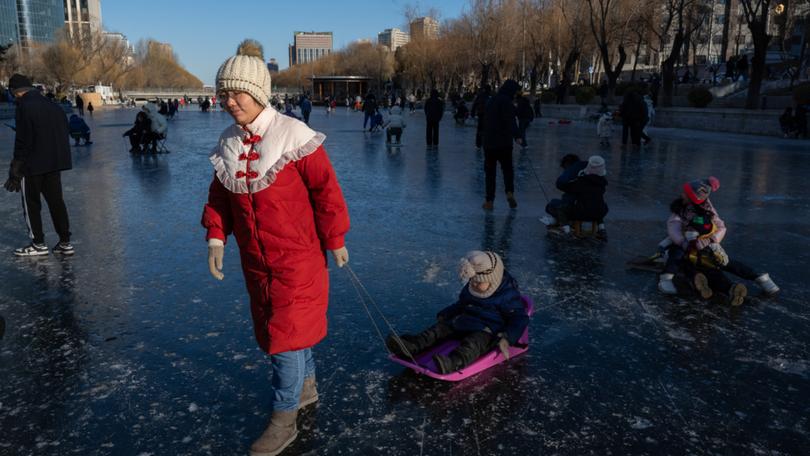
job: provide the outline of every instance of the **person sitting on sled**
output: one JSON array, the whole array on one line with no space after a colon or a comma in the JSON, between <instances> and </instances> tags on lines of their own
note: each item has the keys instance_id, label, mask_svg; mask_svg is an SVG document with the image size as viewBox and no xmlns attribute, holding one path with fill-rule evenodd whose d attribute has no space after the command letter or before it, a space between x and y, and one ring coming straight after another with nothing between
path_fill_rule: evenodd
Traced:
<instances>
[{"instance_id":1,"label":"person sitting on sled","mask_svg":"<svg viewBox=\"0 0 810 456\"><path fill-rule=\"evenodd\" d=\"M546 212L554 217L553 226L559 226L562 232L567 235L571 233L570 221L591 221L598 224L597 238L606 240L607 236L604 221L609 209L604 199L607 184L605 160L600 156L591 156L587 162L581 162L576 155L567 155L561 164L565 170L557 181L557 188L564 192L562 200L552 200L546 207Z\"/></svg>"},{"instance_id":2,"label":"person sitting on sled","mask_svg":"<svg viewBox=\"0 0 810 456\"><path fill-rule=\"evenodd\" d=\"M671 213L667 223L668 238L660 245L667 250L668 257L664 271L659 278L659 290L666 294L677 294L672 278L683 268L688 272L693 286L705 300L710 298L715 290L727 295L730 304L736 306L742 304L747 294L747 289L744 284L731 282L722 272L728 272L744 279L754 281L769 295L778 294L779 288L771 279L767 273L760 273L736 259L730 259L721 244L726 234L726 226L709 199L710 194L719 189L720 184L718 178L710 177L705 179L684 183L682 196L673 201L670 207Z\"/></svg>"},{"instance_id":3,"label":"person sitting on sled","mask_svg":"<svg viewBox=\"0 0 810 456\"><path fill-rule=\"evenodd\" d=\"M463 369L497 346L508 359L508 347L517 343L528 325L529 320L515 280L505 269L501 257L492 251L471 251L461 260L459 276L466 283L459 295L457 302L439 312L437 316L437 323L416 335L389 336L385 344L397 356L407 359L434 346L447 339L458 339L462 343L447 356L438 354L433 357L440 374L446 374Z\"/></svg>"}]
</instances>

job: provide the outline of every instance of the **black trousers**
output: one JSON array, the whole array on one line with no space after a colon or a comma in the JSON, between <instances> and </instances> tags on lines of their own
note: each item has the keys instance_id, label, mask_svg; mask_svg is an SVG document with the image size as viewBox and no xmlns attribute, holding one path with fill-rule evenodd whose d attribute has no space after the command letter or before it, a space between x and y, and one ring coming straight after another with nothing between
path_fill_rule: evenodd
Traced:
<instances>
[{"instance_id":1,"label":"black trousers","mask_svg":"<svg viewBox=\"0 0 810 456\"><path fill-rule=\"evenodd\" d=\"M402 129L403 128L397 127L389 127L386 131L387 138L387 142L391 142L392 137L395 137L397 143L401 143Z\"/></svg>"},{"instance_id":2,"label":"black trousers","mask_svg":"<svg viewBox=\"0 0 810 456\"><path fill-rule=\"evenodd\" d=\"M22 183L22 195L24 214L29 230L29 235L35 244L44 244L44 234L42 224L41 211L42 207L41 196L45 199L56 231L59 236L61 242L70 242L70 235L68 214L63 198L60 171L40 175L25 177Z\"/></svg>"},{"instance_id":3,"label":"black trousers","mask_svg":"<svg viewBox=\"0 0 810 456\"><path fill-rule=\"evenodd\" d=\"M484 148L485 158L485 171L486 201L494 201L496 185L497 164L500 163L504 181L505 190L508 194L514 192L514 172L512 160L512 146L505 148Z\"/></svg>"},{"instance_id":4,"label":"black trousers","mask_svg":"<svg viewBox=\"0 0 810 456\"><path fill-rule=\"evenodd\" d=\"M437 145L439 144L439 121L428 121L426 125L426 142L428 146Z\"/></svg>"},{"instance_id":5,"label":"black trousers","mask_svg":"<svg viewBox=\"0 0 810 456\"><path fill-rule=\"evenodd\" d=\"M438 322L436 324L416 335L403 335L402 338L414 344L414 348L417 353L421 352L449 338L457 338L461 343L457 348L448 354L457 369L464 368L494 348L499 340L492 334L485 331L480 331L468 333L460 333L454 330L448 323Z\"/></svg>"},{"instance_id":6,"label":"black trousers","mask_svg":"<svg viewBox=\"0 0 810 456\"><path fill-rule=\"evenodd\" d=\"M479 116L476 129L476 141L475 139L476 148L481 148L482 146L483 132L484 127L483 122L480 116Z\"/></svg>"},{"instance_id":7,"label":"black trousers","mask_svg":"<svg viewBox=\"0 0 810 456\"><path fill-rule=\"evenodd\" d=\"M622 138L622 144L627 144L628 138L628 132L631 139L633 145L640 145L643 127L640 122L635 122L631 123L623 123Z\"/></svg>"}]
</instances>

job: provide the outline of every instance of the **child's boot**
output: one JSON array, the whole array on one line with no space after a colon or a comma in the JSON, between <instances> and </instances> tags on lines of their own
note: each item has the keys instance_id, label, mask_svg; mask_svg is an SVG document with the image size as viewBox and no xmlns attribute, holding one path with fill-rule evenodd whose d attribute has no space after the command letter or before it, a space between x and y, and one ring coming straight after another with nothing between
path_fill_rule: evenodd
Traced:
<instances>
[{"instance_id":1,"label":"child's boot","mask_svg":"<svg viewBox=\"0 0 810 456\"><path fill-rule=\"evenodd\" d=\"M745 285L741 283L734 283L729 290L729 304L732 306L740 306L744 301L747 294L747 289Z\"/></svg>"},{"instance_id":2,"label":"child's boot","mask_svg":"<svg viewBox=\"0 0 810 456\"><path fill-rule=\"evenodd\" d=\"M772 280L769 276L769 274L765 273L756 278L755 281L768 295L774 295L778 293L780 289Z\"/></svg>"},{"instance_id":3,"label":"child's boot","mask_svg":"<svg viewBox=\"0 0 810 456\"><path fill-rule=\"evenodd\" d=\"M709 285L707 277L701 273L696 273L693 282L696 291L698 292L702 299L707 300L712 297L713 293Z\"/></svg>"},{"instance_id":4,"label":"child's boot","mask_svg":"<svg viewBox=\"0 0 810 456\"><path fill-rule=\"evenodd\" d=\"M402 335L397 338L394 334L390 334L386 340L386 346L395 356L402 358L408 358L409 354L412 356L418 353L416 345L410 341L414 336Z\"/></svg>"},{"instance_id":5,"label":"child's boot","mask_svg":"<svg viewBox=\"0 0 810 456\"><path fill-rule=\"evenodd\" d=\"M437 367L442 374L446 374L457 371L466 367L472 363L491 348L493 337L490 333L481 331L470 334L462 340L460 345L447 356L439 354L433 356Z\"/></svg>"},{"instance_id":6,"label":"child's boot","mask_svg":"<svg viewBox=\"0 0 810 456\"><path fill-rule=\"evenodd\" d=\"M670 273L665 273L660 275L658 285L658 289L663 293L669 295L677 295L677 290L673 282L674 274Z\"/></svg>"},{"instance_id":7,"label":"child's boot","mask_svg":"<svg viewBox=\"0 0 810 456\"><path fill-rule=\"evenodd\" d=\"M275 456L279 454L295 440L298 434L297 430L296 421L298 410L291 411L276 411L272 413L271 420L268 426L262 435L254 442L250 448L250 456Z\"/></svg>"}]
</instances>

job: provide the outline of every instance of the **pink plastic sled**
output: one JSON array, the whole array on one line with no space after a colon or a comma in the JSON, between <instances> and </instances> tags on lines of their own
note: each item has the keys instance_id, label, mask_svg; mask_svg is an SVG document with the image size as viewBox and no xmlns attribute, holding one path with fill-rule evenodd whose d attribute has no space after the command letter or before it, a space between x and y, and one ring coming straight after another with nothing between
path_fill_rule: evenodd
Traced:
<instances>
[{"instance_id":1,"label":"pink plastic sled","mask_svg":"<svg viewBox=\"0 0 810 456\"><path fill-rule=\"evenodd\" d=\"M426 351L414 356L417 364L410 360L400 358L392 354L388 359L411 369L416 372L439 380L450 381L459 381L479 373L506 360L497 347L481 357L464 369L448 374L440 374L433 360L433 356L440 353L446 355L459 346L460 342L456 340L448 340ZM528 326L518 342L518 346L509 346L510 358L520 355L528 350ZM533 301L527 296L522 296L527 314L530 318L534 311Z\"/></svg>"}]
</instances>

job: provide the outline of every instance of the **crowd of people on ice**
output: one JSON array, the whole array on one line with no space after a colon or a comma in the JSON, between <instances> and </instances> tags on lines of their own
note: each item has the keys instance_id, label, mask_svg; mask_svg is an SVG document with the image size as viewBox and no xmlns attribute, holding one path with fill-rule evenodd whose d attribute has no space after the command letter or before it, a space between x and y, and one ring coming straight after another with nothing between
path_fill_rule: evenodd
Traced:
<instances>
[{"instance_id":1,"label":"crowd of people on ice","mask_svg":"<svg viewBox=\"0 0 810 456\"><path fill-rule=\"evenodd\" d=\"M220 134L210 157L213 174L201 222L205 230L210 274L221 281L227 237L234 236L243 269L257 345L270 356L272 394L270 423L249 449L253 455L277 455L296 439L298 412L319 400L312 348L326 336L329 287L326 252L340 268L350 261L345 239L350 227L348 207L324 145L325 135L308 127L312 104L308 97L284 101L284 113L274 107L269 75L259 44L247 39L219 68L216 77L216 98L200 101L200 107L217 104L235 120ZM464 285L455 303L438 313L436 323L415 335L390 336L385 344L396 356L410 356L451 338L460 342L450 353L438 353L432 358L440 374L459 371L484 354L497 349L508 359L509 348L516 345L530 322L517 283L496 251L471 251L461 261L458 274ZM32 243L13 252L19 256L47 256L41 217L41 195L47 201L59 239L52 252L68 256L74 253L66 207L62 198L60 173L72 168L68 136L90 143L90 129L78 114L68 120L63 110L32 87L30 79L15 74L8 83L17 103L16 140L6 190L22 192ZM744 282L731 280L728 275L755 282L770 296L780 290L767 273L751 267L727 253L721 245L728 231L709 197L720 189L720 180L710 177L687 181L671 205L666 227L667 238L658 246L667 259L657 285L664 294L676 294L681 288L706 299L720 293L732 305L741 305L748 292ZM505 196L510 209L518 207L514 192L513 145L526 146L526 131L540 108L529 103L516 80L505 80L495 92L482 86L470 109L460 100L453 100L456 121L462 124L470 117L477 118L475 144L484 151L485 211L494 209L497 166L503 174ZM572 224L586 220L597 227L596 237L607 240L604 222L609 210L604 197L608 185L606 160L598 154L583 159L570 153L560 159L561 173L555 184L563 195L545 206L552 225L565 236L572 234ZM384 97L380 104L372 92L357 106L364 114L363 130L385 129L387 142L399 143L406 124L403 112L416 110L413 96ZM167 132L167 120L184 104L177 100L146 104L137 114L134 125L122 135L129 138L132 152L155 151ZM629 93L622 103L623 142L640 143L653 106L638 93ZM426 122L425 142L431 150L439 145L439 126L447 107L435 89L423 104ZM609 111L600 116L597 135L605 141L607 134ZM293 111L293 104L301 106L301 120Z\"/></svg>"}]
</instances>

